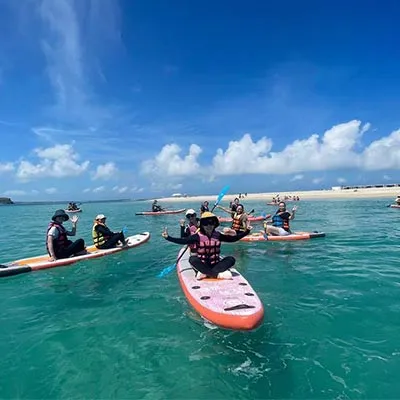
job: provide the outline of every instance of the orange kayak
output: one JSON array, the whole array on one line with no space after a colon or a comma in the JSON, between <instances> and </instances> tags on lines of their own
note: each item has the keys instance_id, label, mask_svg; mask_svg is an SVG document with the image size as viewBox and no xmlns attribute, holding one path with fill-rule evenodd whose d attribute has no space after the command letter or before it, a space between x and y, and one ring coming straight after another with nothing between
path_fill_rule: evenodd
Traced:
<instances>
[{"instance_id":1,"label":"orange kayak","mask_svg":"<svg viewBox=\"0 0 400 400\"><path fill-rule=\"evenodd\" d=\"M182 213L187 209L183 208L185 209L173 210L166 211L152 212L153 211L145 212L138 212L134 214L136 215L140 215L153 216L160 215L177 214Z\"/></svg>"}]
</instances>

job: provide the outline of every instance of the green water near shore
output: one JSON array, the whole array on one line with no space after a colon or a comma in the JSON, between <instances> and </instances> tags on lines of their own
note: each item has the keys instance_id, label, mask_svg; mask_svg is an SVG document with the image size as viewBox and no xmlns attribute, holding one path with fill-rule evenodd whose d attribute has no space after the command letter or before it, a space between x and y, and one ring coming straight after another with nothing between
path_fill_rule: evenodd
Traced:
<instances>
[{"instance_id":1,"label":"green water near shore","mask_svg":"<svg viewBox=\"0 0 400 400\"><path fill-rule=\"evenodd\" d=\"M149 242L140 247L111 256L72 265L0 279L2 304L0 314L0 398L51 399L57 398L224 399L304 398L311 399L332 399L399 398L400 345L397 337L400 320L400 279L399 266L400 210L386 208L391 199L367 200L301 201L293 226L295 230L319 230L327 233L325 238L289 243L240 243L224 245L222 253L235 255L238 268L257 292L266 307L264 324L254 332L233 332L220 329L209 329L187 303L174 272L162 279L155 277L159 271L173 262L180 248L160 237L163 226L168 226L170 235L178 235L180 215L150 217L134 216L135 212L144 210L149 203L120 203L84 204L78 225L78 236L90 243L90 231L93 218L98 213L107 214L110 228L117 230L127 225L129 235L149 230L152 236ZM2 227L0 234L1 262L43 254L45 231L55 205L0 207ZM256 208L256 214L275 209L258 202L247 202L247 208ZM181 205L198 209L199 205L188 202Z\"/></svg>"}]
</instances>

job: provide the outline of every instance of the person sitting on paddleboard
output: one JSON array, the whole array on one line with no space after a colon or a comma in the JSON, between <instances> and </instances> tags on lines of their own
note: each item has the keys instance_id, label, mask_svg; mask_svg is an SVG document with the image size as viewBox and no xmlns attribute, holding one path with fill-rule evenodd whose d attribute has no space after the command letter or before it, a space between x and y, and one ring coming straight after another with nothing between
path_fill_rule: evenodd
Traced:
<instances>
[{"instance_id":1,"label":"person sitting on paddleboard","mask_svg":"<svg viewBox=\"0 0 400 400\"><path fill-rule=\"evenodd\" d=\"M127 246L123 232L112 232L106 225L106 217L103 213L96 216L92 229L92 234L93 242L96 248L101 249L107 249L116 247L117 243L119 243L123 246Z\"/></svg>"},{"instance_id":2,"label":"person sitting on paddleboard","mask_svg":"<svg viewBox=\"0 0 400 400\"><path fill-rule=\"evenodd\" d=\"M165 239L176 244L189 245L196 245L197 250L197 254L189 257L189 262L197 272L196 277L199 280L207 277L223 279L232 279L232 275L228 268L233 267L236 261L234 257L230 256L221 259L220 252L221 242L235 242L239 240L250 233L250 229L233 236L223 234L215 229L219 226L219 221L216 215L210 212L204 212L200 219L200 231L186 238L178 238L170 237L166 227L162 235Z\"/></svg>"},{"instance_id":3,"label":"person sitting on paddleboard","mask_svg":"<svg viewBox=\"0 0 400 400\"><path fill-rule=\"evenodd\" d=\"M198 232L199 230L199 224L200 220L201 219L197 218L195 210L191 209L188 209L185 214L187 219L188 219L188 225L185 226L185 220L180 220L181 233L180 236L181 238L188 237ZM196 245L190 245L191 246L189 246L192 254L196 253Z\"/></svg>"},{"instance_id":4,"label":"person sitting on paddleboard","mask_svg":"<svg viewBox=\"0 0 400 400\"><path fill-rule=\"evenodd\" d=\"M235 198L233 202L233 203L230 204L230 211L233 217L233 213L235 213L237 209L237 207L240 203L240 202L239 198Z\"/></svg>"},{"instance_id":5,"label":"person sitting on paddleboard","mask_svg":"<svg viewBox=\"0 0 400 400\"><path fill-rule=\"evenodd\" d=\"M216 206L219 208L228 213L232 215L232 225L230 229L229 228L225 228L224 233L228 233L228 231L233 231L236 233L242 232L246 230L249 224L248 216L244 211L244 207L242 204L238 204L235 212L232 213L231 210L229 210L221 206Z\"/></svg>"},{"instance_id":6,"label":"person sitting on paddleboard","mask_svg":"<svg viewBox=\"0 0 400 400\"><path fill-rule=\"evenodd\" d=\"M156 203L158 203L157 200L154 200L152 206L152 212L158 212L165 211L161 206Z\"/></svg>"},{"instance_id":7,"label":"person sitting on paddleboard","mask_svg":"<svg viewBox=\"0 0 400 400\"><path fill-rule=\"evenodd\" d=\"M201 206L200 211L200 215L201 215L205 212L209 212L209 203L208 201L204 201L202 205Z\"/></svg>"},{"instance_id":8,"label":"person sitting on paddleboard","mask_svg":"<svg viewBox=\"0 0 400 400\"><path fill-rule=\"evenodd\" d=\"M78 210L78 208L75 202L70 202L68 205L68 209L69 211L73 211Z\"/></svg>"},{"instance_id":9,"label":"person sitting on paddleboard","mask_svg":"<svg viewBox=\"0 0 400 400\"><path fill-rule=\"evenodd\" d=\"M289 221L295 219L295 213L297 209L297 206L294 206L291 213L286 210L286 202L279 202L279 208L271 220L264 221L264 231L267 235L269 234L277 236L286 236L291 234ZM268 223L272 223L272 225L268 225Z\"/></svg>"},{"instance_id":10,"label":"person sitting on paddleboard","mask_svg":"<svg viewBox=\"0 0 400 400\"><path fill-rule=\"evenodd\" d=\"M55 211L51 221L48 226L46 237L46 247L52 261L59 259L69 258L71 256L76 256L86 254L84 239L79 239L74 242L67 239L67 236L75 236L76 232L76 225L78 220L78 216L71 217L72 227L72 231L67 231L63 225L64 222L70 219L68 215L65 211L60 209Z\"/></svg>"}]
</instances>

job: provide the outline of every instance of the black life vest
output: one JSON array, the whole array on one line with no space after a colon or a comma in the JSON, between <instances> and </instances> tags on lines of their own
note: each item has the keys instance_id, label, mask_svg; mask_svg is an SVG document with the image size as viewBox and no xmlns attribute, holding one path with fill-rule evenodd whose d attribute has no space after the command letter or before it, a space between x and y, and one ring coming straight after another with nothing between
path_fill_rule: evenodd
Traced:
<instances>
[{"instance_id":1,"label":"black life vest","mask_svg":"<svg viewBox=\"0 0 400 400\"><path fill-rule=\"evenodd\" d=\"M48 224L48 226L46 234L46 248L49 254L51 254L50 253L47 242L47 237L50 230L53 226L57 229L59 234L57 239L53 239L53 246L54 250L56 253L60 250L66 247L67 247L68 240L67 237L66 230L63 225L53 221Z\"/></svg>"}]
</instances>

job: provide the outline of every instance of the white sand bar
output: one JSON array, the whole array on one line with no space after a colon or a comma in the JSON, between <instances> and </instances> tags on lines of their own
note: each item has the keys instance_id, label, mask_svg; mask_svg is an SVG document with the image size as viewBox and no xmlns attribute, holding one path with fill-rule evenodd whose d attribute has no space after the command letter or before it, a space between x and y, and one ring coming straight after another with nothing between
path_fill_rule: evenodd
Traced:
<instances>
[{"instance_id":1,"label":"white sand bar","mask_svg":"<svg viewBox=\"0 0 400 400\"><path fill-rule=\"evenodd\" d=\"M393 203L396 196L400 194L400 187L386 187L376 188L371 188L348 189L328 190L300 191L275 192L257 193L248 193L244 200L259 200L268 202L279 193L281 200L286 196L299 196L300 200L334 199L361 198L393 198ZM211 203L215 200L219 193L214 194L183 197L175 197L157 198L161 202L191 202L195 201L202 202L207 200ZM238 193L230 194L228 193L223 200L224 202L233 200L234 198L238 196Z\"/></svg>"}]
</instances>

